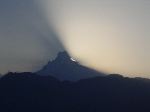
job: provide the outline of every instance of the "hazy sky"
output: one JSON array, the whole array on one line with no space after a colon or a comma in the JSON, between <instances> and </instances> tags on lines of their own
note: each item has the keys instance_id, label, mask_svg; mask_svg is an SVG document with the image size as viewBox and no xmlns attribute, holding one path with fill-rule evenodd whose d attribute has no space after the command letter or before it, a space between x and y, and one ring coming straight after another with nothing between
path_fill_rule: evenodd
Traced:
<instances>
[{"instance_id":1,"label":"hazy sky","mask_svg":"<svg viewBox=\"0 0 150 112\"><path fill-rule=\"evenodd\" d=\"M49 24L46 18L38 6L38 4L32 0L0 0L0 73L4 73L8 71L33 71L38 69L50 59L54 57L57 53L59 51L63 49L62 45L61 44L58 40L57 38L57 34Z\"/></svg>"},{"instance_id":2,"label":"hazy sky","mask_svg":"<svg viewBox=\"0 0 150 112\"><path fill-rule=\"evenodd\" d=\"M1 22L0 31L0 69L1 73L5 72L9 70L20 71L32 71L38 69L50 59L55 56L58 51L64 49L63 46L64 45L68 52L76 59L84 65L89 66L98 70L103 71L110 73L117 73L126 74L126 76L135 76L150 77L150 50L150 4L149 0L34 0L37 2L35 3L31 0L0 0L0 24ZM61 41L64 44L62 46Z\"/></svg>"}]
</instances>

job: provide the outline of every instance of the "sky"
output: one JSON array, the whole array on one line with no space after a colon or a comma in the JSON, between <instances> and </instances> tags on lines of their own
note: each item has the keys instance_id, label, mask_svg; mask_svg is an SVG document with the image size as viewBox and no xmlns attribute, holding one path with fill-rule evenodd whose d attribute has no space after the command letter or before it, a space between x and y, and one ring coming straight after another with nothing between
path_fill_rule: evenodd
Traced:
<instances>
[{"instance_id":1,"label":"sky","mask_svg":"<svg viewBox=\"0 0 150 112\"><path fill-rule=\"evenodd\" d=\"M0 72L5 73L9 71L36 71L50 60L54 58L59 51L67 50L72 57L84 65L95 69L101 71L108 73L117 73L132 77L146 77L150 78L150 51L149 53L150 45L150 4L150 0L12 0L1 0L0 3L0 55Z\"/></svg>"},{"instance_id":2,"label":"sky","mask_svg":"<svg viewBox=\"0 0 150 112\"><path fill-rule=\"evenodd\" d=\"M54 58L58 51L62 51L64 49L62 44L61 44L57 38L57 34L54 30L49 24L37 3L33 0L0 0L0 73L4 74L11 71L15 72L30 71L36 71L36 70L41 68L49 59Z\"/></svg>"}]
</instances>

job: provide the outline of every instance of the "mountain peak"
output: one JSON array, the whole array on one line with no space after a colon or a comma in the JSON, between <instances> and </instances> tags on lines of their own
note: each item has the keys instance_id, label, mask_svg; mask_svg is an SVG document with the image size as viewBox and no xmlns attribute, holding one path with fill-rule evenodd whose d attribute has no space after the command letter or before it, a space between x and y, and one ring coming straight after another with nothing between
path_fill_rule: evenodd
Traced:
<instances>
[{"instance_id":1,"label":"mountain peak","mask_svg":"<svg viewBox=\"0 0 150 112\"><path fill-rule=\"evenodd\" d=\"M71 56L65 51L61 52L58 53L58 57L65 57L69 58Z\"/></svg>"},{"instance_id":2,"label":"mountain peak","mask_svg":"<svg viewBox=\"0 0 150 112\"><path fill-rule=\"evenodd\" d=\"M51 61L39 71L38 70L37 74L42 75L51 75L61 80L75 80L73 81L83 79L96 76L101 76L105 74L101 73L100 73L94 70L84 66L80 65L81 64L77 62L77 61L70 57L70 55L65 51L63 52L59 52L55 60Z\"/></svg>"},{"instance_id":3,"label":"mountain peak","mask_svg":"<svg viewBox=\"0 0 150 112\"><path fill-rule=\"evenodd\" d=\"M59 52L55 60L64 60L62 61L70 60L71 57L70 56L66 51L62 51L64 52Z\"/></svg>"},{"instance_id":4,"label":"mountain peak","mask_svg":"<svg viewBox=\"0 0 150 112\"><path fill-rule=\"evenodd\" d=\"M55 61L56 63L56 61L60 63L60 62L63 63L61 62L66 63L79 63L74 59L65 51L61 52L59 52L56 58L53 62Z\"/></svg>"}]
</instances>

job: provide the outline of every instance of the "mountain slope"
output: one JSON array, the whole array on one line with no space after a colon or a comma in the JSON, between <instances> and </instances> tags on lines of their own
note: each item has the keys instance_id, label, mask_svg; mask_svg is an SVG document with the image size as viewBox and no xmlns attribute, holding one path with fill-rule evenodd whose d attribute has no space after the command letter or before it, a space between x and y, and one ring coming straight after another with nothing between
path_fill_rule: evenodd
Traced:
<instances>
[{"instance_id":1,"label":"mountain slope","mask_svg":"<svg viewBox=\"0 0 150 112\"><path fill-rule=\"evenodd\" d=\"M56 58L55 60L51 61L43 68L37 72L37 74L42 75L51 75L61 80L67 80L74 81L87 78L97 76L103 76L106 74L102 73L101 73L87 67L81 65L70 57L67 52L60 52Z\"/></svg>"}]
</instances>

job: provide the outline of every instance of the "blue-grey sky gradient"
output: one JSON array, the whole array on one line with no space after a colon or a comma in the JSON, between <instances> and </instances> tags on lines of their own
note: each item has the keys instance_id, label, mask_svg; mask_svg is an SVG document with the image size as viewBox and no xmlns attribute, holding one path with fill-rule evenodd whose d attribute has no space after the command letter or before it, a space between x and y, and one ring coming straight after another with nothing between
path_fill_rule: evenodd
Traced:
<instances>
[{"instance_id":1,"label":"blue-grey sky gradient","mask_svg":"<svg viewBox=\"0 0 150 112\"><path fill-rule=\"evenodd\" d=\"M57 33L50 26L39 7L37 3L33 0L1 0L0 3L0 55L0 71L1 73L5 73L9 71L19 71L17 72L24 71L34 71L38 69L43 65L50 59L55 57L58 52L59 51L63 50L63 46L59 41L57 38Z\"/></svg>"}]
</instances>

